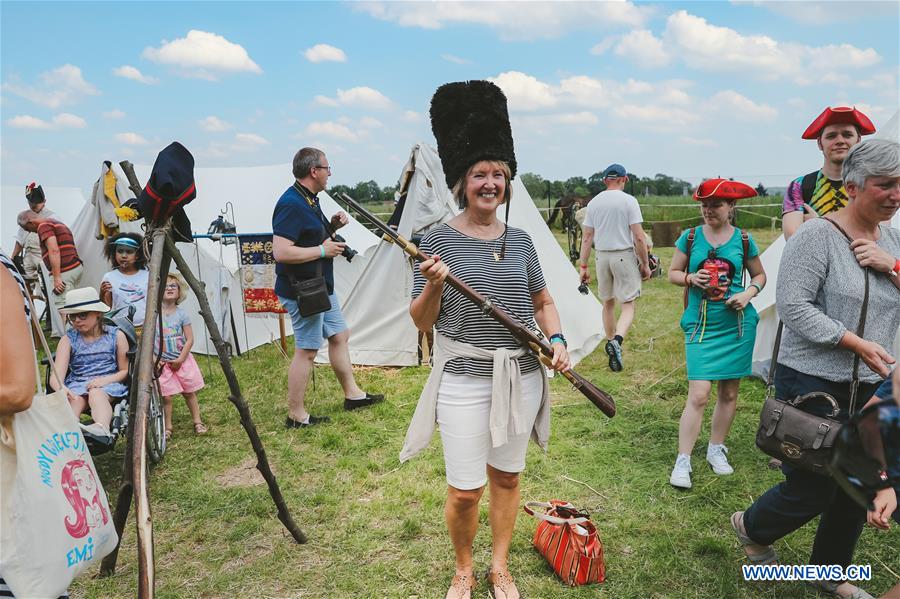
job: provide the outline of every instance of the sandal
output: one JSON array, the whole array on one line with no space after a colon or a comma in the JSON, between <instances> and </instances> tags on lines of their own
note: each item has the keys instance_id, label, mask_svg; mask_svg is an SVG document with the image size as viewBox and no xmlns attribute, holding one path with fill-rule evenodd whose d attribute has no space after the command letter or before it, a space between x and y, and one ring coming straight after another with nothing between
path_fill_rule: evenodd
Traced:
<instances>
[{"instance_id":1,"label":"sandal","mask_svg":"<svg viewBox=\"0 0 900 599\"><path fill-rule=\"evenodd\" d=\"M765 565L776 563L778 559L776 551L771 545L765 546L767 550L761 553L750 553L747 549L747 545L760 545L747 536L743 523L743 510L735 513L731 516L731 525L741 544L745 554L752 564Z\"/></svg>"},{"instance_id":2,"label":"sandal","mask_svg":"<svg viewBox=\"0 0 900 599\"><path fill-rule=\"evenodd\" d=\"M195 434L201 435L206 433L208 432L208 428L204 423L200 422L196 422L194 425Z\"/></svg>"},{"instance_id":3,"label":"sandal","mask_svg":"<svg viewBox=\"0 0 900 599\"><path fill-rule=\"evenodd\" d=\"M451 584L444 599L471 599L473 591L477 585L477 581L474 574L468 575L465 574L461 575L457 574L452 577Z\"/></svg>"},{"instance_id":4,"label":"sandal","mask_svg":"<svg viewBox=\"0 0 900 599\"><path fill-rule=\"evenodd\" d=\"M815 581L810 581L807 583L822 594L832 597L846 599L874 599L874 597L867 592L851 584L852 590L849 595L842 595L837 592L837 587L843 583L827 580L819 580Z\"/></svg>"},{"instance_id":5,"label":"sandal","mask_svg":"<svg viewBox=\"0 0 900 599\"><path fill-rule=\"evenodd\" d=\"M488 585L488 589L490 596L494 599L508 599L513 596L509 592L515 590L518 596L521 598L512 575L508 573L497 572L493 572L489 569L486 574L486 578Z\"/></svg>"}]
</instances>

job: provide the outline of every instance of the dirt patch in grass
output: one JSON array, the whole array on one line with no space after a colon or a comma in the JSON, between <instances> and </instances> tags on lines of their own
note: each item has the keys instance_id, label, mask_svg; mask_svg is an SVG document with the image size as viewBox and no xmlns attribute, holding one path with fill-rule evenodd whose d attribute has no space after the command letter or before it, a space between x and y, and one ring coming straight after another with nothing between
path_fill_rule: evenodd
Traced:
<instances>
[{"instance_id":1,"label":"dirt patch in grass","mask_svg":"<svg viewBox=\"0 0 900 599\"><path fill-rule=\"evenodd\" d=\"M243 487L251 487L265 484L265 481L256 467L256 458L248 458L240 464L228 469L216 476L215 480L221 486L226 488ZM274 466L272 469L274 474Z\"/></svg>"}]
</instances>

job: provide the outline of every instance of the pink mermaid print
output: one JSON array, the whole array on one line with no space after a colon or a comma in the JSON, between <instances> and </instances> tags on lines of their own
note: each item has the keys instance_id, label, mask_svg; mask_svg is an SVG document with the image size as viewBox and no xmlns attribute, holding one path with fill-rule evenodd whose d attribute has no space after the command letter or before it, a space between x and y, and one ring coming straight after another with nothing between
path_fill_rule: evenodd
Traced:
<instances>
[{"instance_id":1,"label":"pink mermaid print","mask_svg":"<svg viewBox=\"0 0 900 599\"><path fill-rule=\"evenodd\" d=\"M97 484L93 471L84 460L78 459L67 462L63 469L61 476L61 487L74 512L74 521L70 515L65 518L66 529L73 538L81 538L87 535L91 530L108 522L109 516L101 498L101 487Z\"/></svg>"}]
</instances>

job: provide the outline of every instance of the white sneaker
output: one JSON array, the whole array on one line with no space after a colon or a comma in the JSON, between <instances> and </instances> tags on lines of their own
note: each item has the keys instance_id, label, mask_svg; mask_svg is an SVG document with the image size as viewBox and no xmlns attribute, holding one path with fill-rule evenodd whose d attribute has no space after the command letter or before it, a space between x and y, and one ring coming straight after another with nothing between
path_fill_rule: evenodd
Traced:
<instances>
[{"instance_id":1,"label":"white sneaker","mask_svg":"<svg viewBox=\"0 0 900 599\"><path fill-rule=\"evenodd\" d=\"M82 430L91 434L96 437L102 437L110 438L112 437L111 433L108 428L99 423L94 422L88 425L81 425Z\"/></svg>"},{"instance_id":2,"label":"white sneaker","mask_svg":"<svg viewBox=\"0 0 900 599\"><path fill-rule=\"evenodd\" d=\"M720 475L731 475L734 471L728 462L726 457L727 449L723 444L709 444L708 447L706 459L711 466L715 474Z\"/></svg>"},{"instance_id":3,"label":"white sneaker","mask_svg":"<svg viewBox=\"0 0 900 599\"><path fill-rule=\"evenodd\" d=\"M678 454L675 465L670 476L670 484L675 487L687 489L692 487L691 479L690 475L692 471L690 459L690 456L685 454Z\"/></svg>"}]
</instances>

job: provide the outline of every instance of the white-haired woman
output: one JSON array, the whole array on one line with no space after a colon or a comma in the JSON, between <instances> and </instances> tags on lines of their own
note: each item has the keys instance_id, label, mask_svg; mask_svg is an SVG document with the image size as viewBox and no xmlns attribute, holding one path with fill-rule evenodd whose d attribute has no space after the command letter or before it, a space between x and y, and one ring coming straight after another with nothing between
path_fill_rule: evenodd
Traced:
<instances>
[{"instance_id":1,"label":"white-haired woman","mask_svg":"<svg viewBox=\"0 0 900 599\"><path fill-rule=\"evenodd\" d=\"M900 232L882 223L891 219L900 207L900 144L887 140L869 140L854 147L844 161L842 175L850 200L847 206L833 215L804 223L785 245L777 287L777 309L785 325L775 376L776 397L788 399L814 391L827 392L838 401L843 419L847 419L854 358L860 356L857 409L870 399L896 359L887 352L900 323ZM755 563L770 563L777 558L771 544L821 515L809 563L848 567L866 517L865 509L854 503L830 477L783 464L785 480L769 490L743 512L733 514L731 523L749 559ZM837 597L865 598L871 596L844 580L822 580L814 586ZM864 339L856 335L863 304L864 268L868 268L869 296ZM805 403L803 408L821 415L827 406Z\"/></svg>"}]
</instances>

